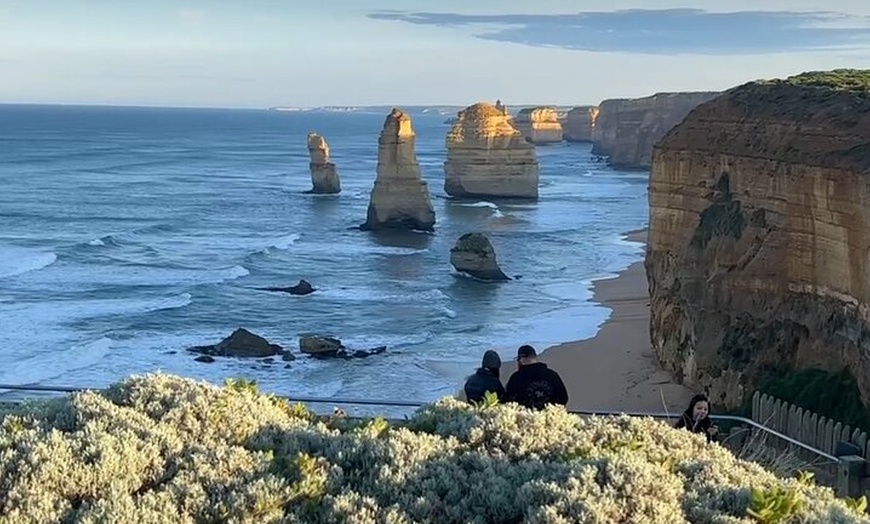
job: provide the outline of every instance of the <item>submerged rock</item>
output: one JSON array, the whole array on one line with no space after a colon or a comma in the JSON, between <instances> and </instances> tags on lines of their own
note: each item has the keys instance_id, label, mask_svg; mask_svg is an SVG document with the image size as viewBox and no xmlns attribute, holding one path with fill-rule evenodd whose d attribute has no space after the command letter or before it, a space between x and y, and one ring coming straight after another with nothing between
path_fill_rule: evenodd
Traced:
<instances>
[{"instance_id":1,"label":"submerged rock","mask_svg":"<svg viewBox=\"0 0 870 524\"><path fill-rule=\"evenodd\" d=\"M295 295L306 295L312 293L317 290L310 283L303 279L296 285L288 287L275 287L257 288L261 290L276 292L283 292Z\"/></svg>"},{"instance_id":2,"label":"submerged rock","mask_svg":"<svg viewBox=\"0 0 870 524\"><path fill-rule=\"evenodd\" d=\"M279 345L270 343L265 339L243 328L238 328L231 335L215 345L197 346L188 348L188 351L212 357L263 358L278 355L283 355L286 351ZM206 360L198 360L204 362Z\"/></svg>"},{"instance_id":3,"label":"submerged rock","mask_svg":"<svg viewBox=\"0 0 870 524\"><path fill-rule=\"evenodd\" d=\"M495 250L487 237L480 233L466 233L459 238L451 251L450 261L456 270L467 274L475 278L492 281L503 281L511 279L501 269L497 263Z\"/></svg>"},{"instance_id":4,"label":"submerged rock","mask_svg":"<svg viewBox=\"0 0 870 524\"><path fill-rule=\"evenodd\" d=\"M346 347L339 339L328 337L312 335L300 337L299 343L300 351L303 353L319 359L336 358L348 359L355 358L363 358L385 352L387 346L381 346L365 350L353 350Z\"/></svg>"}]
</instances>

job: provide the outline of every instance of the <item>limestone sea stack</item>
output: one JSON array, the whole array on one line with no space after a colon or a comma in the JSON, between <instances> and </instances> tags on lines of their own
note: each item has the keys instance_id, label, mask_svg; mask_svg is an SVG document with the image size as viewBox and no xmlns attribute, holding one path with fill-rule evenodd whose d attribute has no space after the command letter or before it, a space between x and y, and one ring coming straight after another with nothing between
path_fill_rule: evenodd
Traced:
<instances>
[{"instance_id":1,"label":"limestone sea stack","mask_svg":"<svg viewBox=\"0 0 870 524\"><path fill-rule=\"evenodd\" d=\"M857 381L865 406L870 406L870 143L870 71L843 71L807 73L783 80L747 83L697 107L659 143L654 152L650 183L650 225L646 264L651 300L651 340L660 361L684 383L702 391L707 387L714 400L727 408L739 406L754 389L771 377L785 378L794 370L846 371Z\"/></svg>"},{"instance_id":2,"label":"limestone sea stack","mask_svg":"<svg viewBox=\"0 0 870 524\"><path fill-rule=\"evenodd\" d=\"M410 116L394 107L386 119L379 139L377 175L371 194L366 221L360 228L364 230L400 229L432 231L435 223L435 214L426 183L422 178L421 171L415 154L415 135Z\"/></svg>"},{"instance_id":3,"label":"limestone sea stack","mask_svg":"<svg viewBox=\"0 0 870 524\"><path fill-rule=\"evenodd\" d=\"M563 129L564 140L572 142L592 142L593 132L599 113L599 108L596 106L577 106L568 111Z\"/></svg>"},{"instance_id":4,"label":"limestone sea stack","mask_svg":"<svg viewBox=\"0 0 870 524\"><path fill-rule=\"evenodd\" d=\"M710 92L686 92L682 93L660 93L648 97L633 99L611 99L603 101L599 106L599 111L592 134L593 144L592 154L607 157L610 164L616 167L633 168L646 168L650 166L653 147L671 129L682 121L691 110L700 104L716 97L720 93Z\"/></svg>"},{"instance_id":5,"label":"limestone sea stack","mask_svg":"<svg viewBox=\"0 0 870 524\"><path fill-rule=\"evenodd\" d=\"M535 107L522 109L514 120L514 124L523 135L525 139L533 144L544 144L561 142L563 138L563 129L558 114L553 107Z\"/></svg>"},{"instance_id":6,"label":"limestone sea stack","mask_svg":"<svg viewBox=\"0 0 870 524\"><path fill-rule=\"evenodd\" d=\"M451 251L450 261L456 270L482 280L495 281L511 280L500 268L497 262L495 250L490 241L486 236L480 233L466 233L459 238Z\"/></svg>"},{"instance_id":7,"label":"limestone sea stack","mask_svg":"<svg viewBox=\"0 0 870 524\"><path fill-rule=\"evenodd\" d=\"M316 133L308 133L307 143L310 159L310 171L313 188L308 192L316 194L330 194L341 193L340 181L335 164L330 161L329 151L329 147L324 137Z\"/></svg>"},{"instance_id":8,"label":"limestone sea stack","mask_svg":"<svg viewBox=\"0 0 870 524\"><path fill-rule=\"evenodd\" d=\"M482 102L468 107L458 113L457 120L446 137L447 159L444 165L445 173L445 192L453 197L538 198L539 169L534 146L524 140L523 136L512 124L506 111Z\"/></svg>"}]
</instances>

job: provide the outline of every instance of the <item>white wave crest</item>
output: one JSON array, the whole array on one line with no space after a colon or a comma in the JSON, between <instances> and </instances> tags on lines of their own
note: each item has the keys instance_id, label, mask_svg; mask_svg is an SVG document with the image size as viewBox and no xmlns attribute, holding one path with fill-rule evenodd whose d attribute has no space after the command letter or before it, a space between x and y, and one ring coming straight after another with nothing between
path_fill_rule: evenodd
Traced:
<instances>
[{"instance_id":1,"label":"white wave crest","mask_svg":"<svg viewBox=\"0 0 870 524\"><path fill-rule=\"evenodd\" d=\"M42 269L54 263L57 259L57 255L53 252L48 252L36 250L13 247L0 247L0 278L10 277Z\"/></svg>"}]
</instances>

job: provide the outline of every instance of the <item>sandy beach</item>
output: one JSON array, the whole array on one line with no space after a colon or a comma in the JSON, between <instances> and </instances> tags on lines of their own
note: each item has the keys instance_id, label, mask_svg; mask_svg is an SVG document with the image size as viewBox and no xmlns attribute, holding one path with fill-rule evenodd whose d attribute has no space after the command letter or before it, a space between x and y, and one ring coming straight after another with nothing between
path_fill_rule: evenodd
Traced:
<instances>
[{"instance_id":1,"label":"sandy beach","mask_svg":"<svg viewBox=\"0 0 870 524\"><path fill-rule=\"evenodd\" d=\"M584 410L604 410L626 412L662 412L679 413L684 409L694 392L674 382L670 375L659 367L649 339L649 306L648 287L643 262L637 262L622 272L616 278L594 282L593 286L594 300L612 309L612 314L595 337L585 340L569 342L548 348L541 354L541 360L560 373L569 393L569 409ZM628 240L646 242L646 230L628 233ZM514 364L508 361L506 371L513 372Z\"/></svg>"}]
</instances>

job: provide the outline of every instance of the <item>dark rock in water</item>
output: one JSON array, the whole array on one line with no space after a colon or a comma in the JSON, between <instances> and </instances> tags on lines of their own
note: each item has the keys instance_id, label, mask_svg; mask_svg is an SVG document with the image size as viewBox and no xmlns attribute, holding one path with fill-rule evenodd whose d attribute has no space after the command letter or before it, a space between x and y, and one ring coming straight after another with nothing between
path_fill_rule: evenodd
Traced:
<instances>
[{"instance_id":1,"label":"dark rock in water","mask_svg":"<svg viewBox=\"0 0 870 524\"><path fill-rule=\"evenodd\" d=\"M285 352L282 356L282 361L289 362L296 360L296 356L291 353L292 352L286 351Z\"/></svg>"},{"instance_id":2,"label":"dark rock in water","mask_svg":"<svg viewBox=\"0 0 870 524\"><path fill-rule=\"evenodd\" d=\"M238 328L231 335L215 345L199 346L188 348L188 351L209 356L248 358L262 358L285 354L285 352L281 346L269 343L266 339L250 332L243 328Z\"/></svg>"},{"instance_id":3,"label":"dark rock in water","mask_svg":"<svg viewBox=\"0 0 870 524\"><path fill-rule=\"evenodd\" d=\"M459 238L451 250L450 261L456 270L467 274L478 279L490 281L503 281L511 279L500 268L497 262L495 250L487 237L480 233L466 233Z\"/></svg>"},{"instance_id":4,"label":"dark rock in water","mask_svg":"<svg viewBox=\"0 0 870 524\"><path fill-rule=\"evenodd\" d=\"M345 359L358 358L363 358L385 352L388 347L382 346L366 350L353 350L345 347L341 341L335 338L309 335L301 337L299 343L301 352L318 359L339 358Z\"/></svg>"},{"instance_id":5,"label":"dark rock in water","mask_svg":"<svg viewBox=\"0 0 870 524\"><path fill-rule=\"evenodd\" d=\"M310 283L303 279L295 286L287 287L277 287L257 288L262 290L276 292L283 292L295 295L306 295L312 293L317 290Z\"/></svg>"},{"instance_id":6,"label":"dark rock in water","mask_svg":"<svg viewBox=\"0 0 870 524\"><path fill-rule=\"evenodd\" d=\"M203 363L212 363L216 361L213 357L206 355L200 355L194 359L195 361Z\"/></svg>"},{"instance_id":7,"label":"dark rock in water","mask_svg":"<svg viewBox=\"0 0 870 524\"><path fill-rule=\"evenodd\" d=\"M274 358L269 357L262 360L260 361L265 364L271 364L275 362Z\"/></svg>"}]
</instances>

